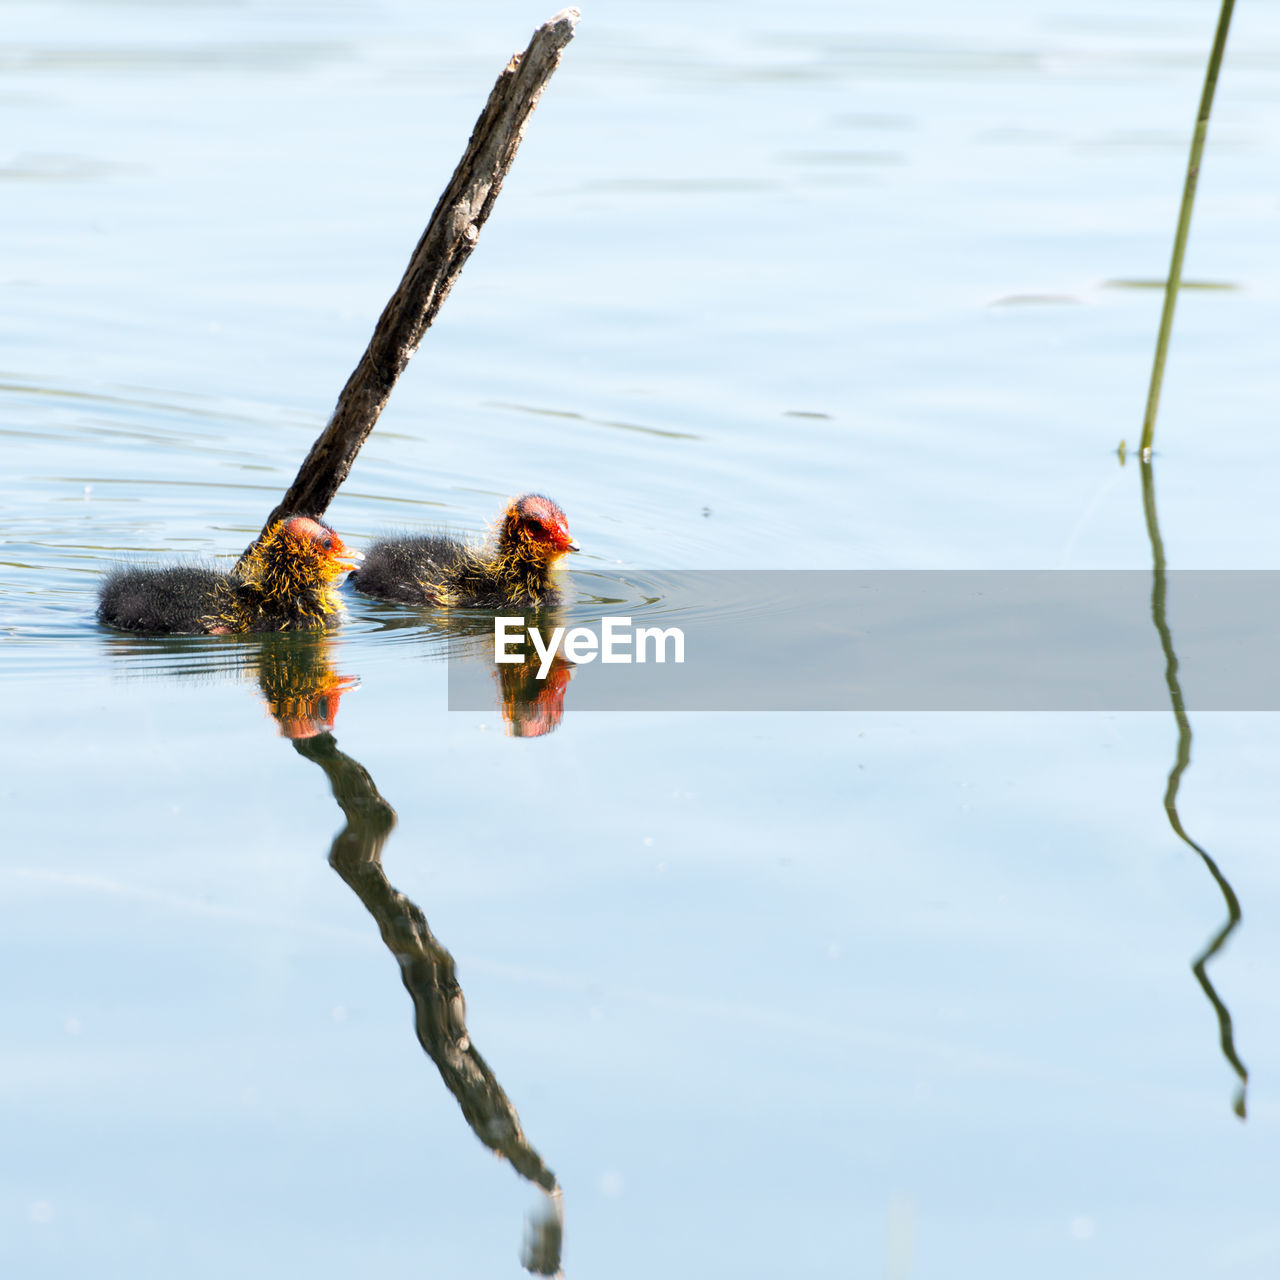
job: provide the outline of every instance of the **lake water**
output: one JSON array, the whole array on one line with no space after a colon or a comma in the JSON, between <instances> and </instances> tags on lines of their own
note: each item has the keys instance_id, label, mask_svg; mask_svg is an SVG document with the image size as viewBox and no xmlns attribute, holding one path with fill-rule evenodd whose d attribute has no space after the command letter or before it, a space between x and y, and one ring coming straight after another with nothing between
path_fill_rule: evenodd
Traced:
<instances>
[{"instance_id":1,"label":"lake water","mask_svg":"<svg viewBox=\"0 0 1280 1280\"><path fill-rule=\"evenodd\" d=\"M119 562L236 554L286 487L356 361L504 61L550 13L524 4L111 3L5 3L0 86L0 704L0 969L5 974L0 1271L10 1277L513 1276L561 1261L568 1276L1273 1277L1280 1269L1275 1157L1280 1119L1280 872L1274 859L1280 723L1274 715L1198 714L1177 804L1191 847L1173 831L1163 801L1180 742L1173 714L575 712L571 679L537 699L498 681L488 712L447 710L449 635L438 618L351 597L343 629L323 639L153 641L106 633L92 617L99 577ZM479 532L514 492L546 490L568 510L590 598L661 606L667 575L689 569L1149 569L1140 472L1115 454L1137 436L1188 139L1217 12L1185 0L896 6L599 0L585 11L473 257L328 514L347 541L436 523ZM1240 5L1218 95L1188 260L1179 310L1154 459L1161 531L1173 569L1280 568L1275 333L1280 314L1280 3ZM1233 894L1243 917L1222 948L1192 971L1229 920Z\"/></svg>"}]
</instances>

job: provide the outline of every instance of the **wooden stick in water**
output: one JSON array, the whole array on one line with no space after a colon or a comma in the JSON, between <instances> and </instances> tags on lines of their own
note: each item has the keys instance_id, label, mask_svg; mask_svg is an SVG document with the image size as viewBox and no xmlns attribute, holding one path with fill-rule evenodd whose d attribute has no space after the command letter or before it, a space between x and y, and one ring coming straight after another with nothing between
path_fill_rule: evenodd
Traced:
<instances>
[{"instance_id":1,"label":"wooden stick in water","mask_svg":"<svg viewBox=\"0 0 1280 1280\"><path fill-rule=\"evenodd\" d=\"M320 519L350 470L358 451L373 428L394 387L471 254L521 142L529 118L574 33L579 11L568 7L537 29L524 53L514 55L497 80L464 153L413 254L402 280L382 313L366 351L342 391L332 418L312 447L288 491L264 523L264 531L284 516L298 514Z\"/></svg>"}]
</instances>

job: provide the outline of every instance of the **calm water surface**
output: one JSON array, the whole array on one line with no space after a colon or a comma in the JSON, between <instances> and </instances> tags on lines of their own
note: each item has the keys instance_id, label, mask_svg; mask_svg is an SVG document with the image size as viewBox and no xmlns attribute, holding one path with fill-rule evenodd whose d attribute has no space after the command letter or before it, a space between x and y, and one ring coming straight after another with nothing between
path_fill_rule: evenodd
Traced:
<instances>
[{"instance_id":1,"label":"calm water surface","mask_svg":"<svg viewBox=\"0 0 1280 1280\"><path fill-rule=\"evenodd\" d=\"M571 681L539 702L496 680L491 712L446 711L447 635L433 618L352 598L345 628L325 640L147 642L106 633L92 620L99 576L121 561L237 553L287 485L369 335L501 65L553 7L250 3L5 3L0 58L0 658L4 1035L0 1271L14 1277L522 1275L521 1262L578 1276L1273 1277L1280 1267L1275 1161L1280 1115L1280 876L1275 863L1280 726L1273 716L1197 716L1180 813L1244 913L1223 949L1192 972L1229 912L1206 861L1172 831L1161 802L1178 743L1173 715L575 715ZM868 7L599 1L586 11L473 259L329 513L348 541L429 523L480 530L510 493L545 488L567 508L595 597L662 609L664 573L694 568L1141 568L1151 564L1138 472L1114 457L1138 432L1168 247L1215 6L1185 0ZM1181 302L1155 460L1161 524L1174 568L1277 568L1275 331L1280 314L1280 4L1240 8L1218 100L1187 269L1202 284Z\"/></svg>"}]
</instances>

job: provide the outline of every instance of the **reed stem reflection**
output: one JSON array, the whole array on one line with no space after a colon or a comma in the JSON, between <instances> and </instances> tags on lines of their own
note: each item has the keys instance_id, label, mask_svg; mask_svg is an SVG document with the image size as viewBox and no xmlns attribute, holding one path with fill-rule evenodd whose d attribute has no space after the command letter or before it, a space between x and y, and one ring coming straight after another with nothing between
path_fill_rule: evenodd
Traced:
<instances>
[{"instance_id":1,"label":"reed stem reflection","mask_svg":"<svg viewBox=\"0 0 1280 1280\"><path fill-rule=\"evenodd\" d=\"M1152 461L1148 457L1140 460L1145 518L1153 554L1153 578L1151 611L1165 658L1165 676L1178 733L1175 760L1168 779L1162 803L1173 832L1200 857L1221 892L1227 908L1227 920L1193 961L1192 969L1218 1019L1221 1050L1240 1081L1232 1108L1242 1120L1246 1117L1247 1069L1236 1052L1231 1014L1208 975L1207 964L1221 950L1243 917L1236 893L1207 850L1187 833L1177 810L1177 798L1183 775L1191 762L1192 734L1179 679L1179 665L1167 616L1167 564L1157 516Z\"/></svg>"}]
</instances>

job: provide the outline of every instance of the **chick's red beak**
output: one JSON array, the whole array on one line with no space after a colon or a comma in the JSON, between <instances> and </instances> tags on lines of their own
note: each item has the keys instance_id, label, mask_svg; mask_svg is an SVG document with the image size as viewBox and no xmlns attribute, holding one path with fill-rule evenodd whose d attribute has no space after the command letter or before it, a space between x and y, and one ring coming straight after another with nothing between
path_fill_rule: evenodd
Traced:
<instances>
[{"instance_id":1,"label":"chick's red beak","mask_svg":"<svg viewBox=\"0 0 1280 1280\"><path fill-rule=\"evenodd\" d=\"M556 551L563 553L568 552L576 552L580 550L579 544L570 532L566 521L562 517L555 522L550 532L549 541Z\"/></svg>"},{"instance_id":2,"label":"chick's red beak","mask_svg":"<svg viewBox=\"0 0 1280 1280\"><path fill-rule=\"evenodd\" d=\"M365 557L362 552L341 546L334 549L331 558L340 569L347 570L355 570Z\"/></svg>"}]
</instances>

